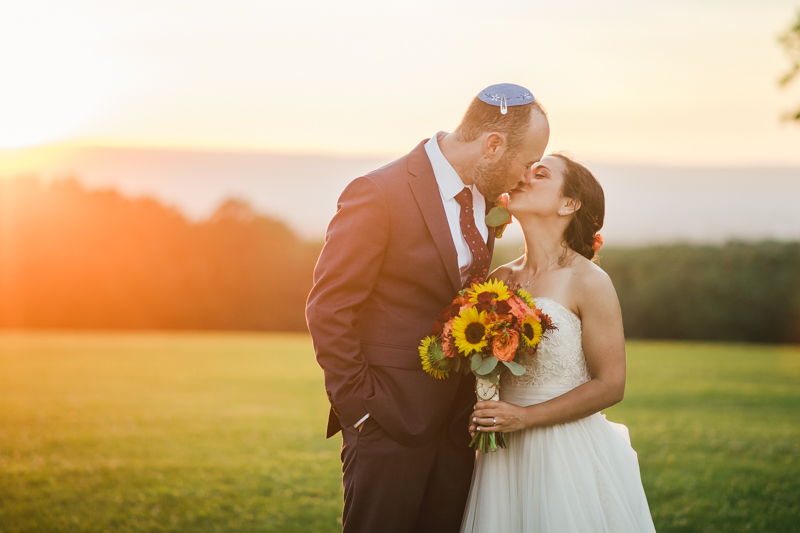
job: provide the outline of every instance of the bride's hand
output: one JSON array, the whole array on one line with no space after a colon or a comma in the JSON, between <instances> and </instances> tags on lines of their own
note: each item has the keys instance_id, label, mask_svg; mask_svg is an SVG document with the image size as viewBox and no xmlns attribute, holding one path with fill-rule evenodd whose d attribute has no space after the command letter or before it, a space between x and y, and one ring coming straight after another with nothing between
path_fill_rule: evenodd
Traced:
<instances>
[{"instance_id":1,"label":"bride's hand","mask_svg":"<svg viewBox=\"0 0 800 533\"><path fill-rule=\"evenodd\" d=\"M474 436L476 431L485 432L502 432L506 433L526 429L527 425L525 421L526 417L526 412L525 408L501 401L483 401L477 403L471 417L470 430L471 436Z\"/></svg>"}]
</instances>

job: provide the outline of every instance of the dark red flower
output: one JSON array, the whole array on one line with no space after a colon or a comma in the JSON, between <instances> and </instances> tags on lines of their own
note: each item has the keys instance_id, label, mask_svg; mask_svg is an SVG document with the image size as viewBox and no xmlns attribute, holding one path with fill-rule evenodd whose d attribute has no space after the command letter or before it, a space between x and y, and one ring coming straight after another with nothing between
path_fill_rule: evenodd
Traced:
<instances>
[{"instance_id":1,"label":"dark red flower","mask_svg":"<svg viewBox=\"0 0 800 533\"><path fill-rule=\"evenodd\" d=\"M511 307L508 301L504 300L502 301L497 302L496 308L496 312L499 314L507 314L511 312Z\"/></svg>"},{"instance_id":2,"label":"dark red flower","mask_svg":"<svg viewBox=\"0 0 800 533\"><path fill-rule=\"evenodd\" d=\"M478 304L489 303L489 305L496 296L494 293L484 292L482 292L477 295L477 300Z\"/></svg>"}]
</instances>

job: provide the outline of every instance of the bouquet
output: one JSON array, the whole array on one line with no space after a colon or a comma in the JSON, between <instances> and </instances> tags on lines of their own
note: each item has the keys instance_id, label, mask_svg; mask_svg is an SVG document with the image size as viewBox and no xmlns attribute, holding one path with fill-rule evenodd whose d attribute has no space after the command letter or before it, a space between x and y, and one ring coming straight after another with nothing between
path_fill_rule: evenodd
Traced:
<instances>
[{"instance_id":1,"label":"bouquet","mask_svg":"<svg viewBox=\"0 0 800 533\"><path fill-rule=\"evenodd\" d=\"M550 319L537 308L530 294L518 286L510 287L498 279L474 284L461 290L453 303L444 309L435 322L432 334L421 341L419 350L424 370L437 379L446 379L450 372L474 373L476 377L476 395L479 401L499 400L499 379L503 372L509 371L516 376L522 376L526 370L519 359L535 352L545 334L554 328ZM484 453L506 447L504 433L485 433L477 432L470 445Z\"/></svg>"}]
</instances>

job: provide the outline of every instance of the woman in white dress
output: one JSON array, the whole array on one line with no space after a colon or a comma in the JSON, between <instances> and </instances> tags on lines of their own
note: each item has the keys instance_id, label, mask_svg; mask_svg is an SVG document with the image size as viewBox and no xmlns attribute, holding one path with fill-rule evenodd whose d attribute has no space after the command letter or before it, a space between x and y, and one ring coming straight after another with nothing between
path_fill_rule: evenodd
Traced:
<instances>
[{"instance_id":1,"label":"woman in white dress","mask_svg":"<svg viewBox=\"0 0 800 533\"><path fill-rule=\"evenodd\" d=\"M624 426L607 421L600 411L622 401L625 385L625 348L622 321L617 295L608 276L592 261L601 241L596 233L602 226L605 212L603 190L587 168L558 153L538 162L510 194L508 208L523 228L526 246L525 256L496 270L492 277L523 286L558 328L547 335L534 356L523 362L528 371L518 378L506 371L501 379L500 400L477 403L469 431L505 432L508 448L477 455L472 484L462 524L462 532L638 533L655 531L640 477L637 457Z\"/></svg>"}]
</instances>

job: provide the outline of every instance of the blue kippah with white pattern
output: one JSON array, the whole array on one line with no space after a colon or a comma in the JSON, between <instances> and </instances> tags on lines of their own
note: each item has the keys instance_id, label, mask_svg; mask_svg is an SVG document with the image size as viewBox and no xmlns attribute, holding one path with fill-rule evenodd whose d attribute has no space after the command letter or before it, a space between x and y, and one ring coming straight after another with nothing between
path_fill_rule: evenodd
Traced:
<instances>
[{"instance_id":1,"label":"blue kippah with white pattern","mask_svg":"<svg viewBox=\"0 0 800 533\"><path fill-rule=\"evenodd\" d=\"M505 83L490 86L483 90L478 95L478 99L487 104L500 107L501 114L507 114L507 107L512 106L526 105L532 103L535 99L531 92L519 85Z\"/></svg>"}]
</instances>

